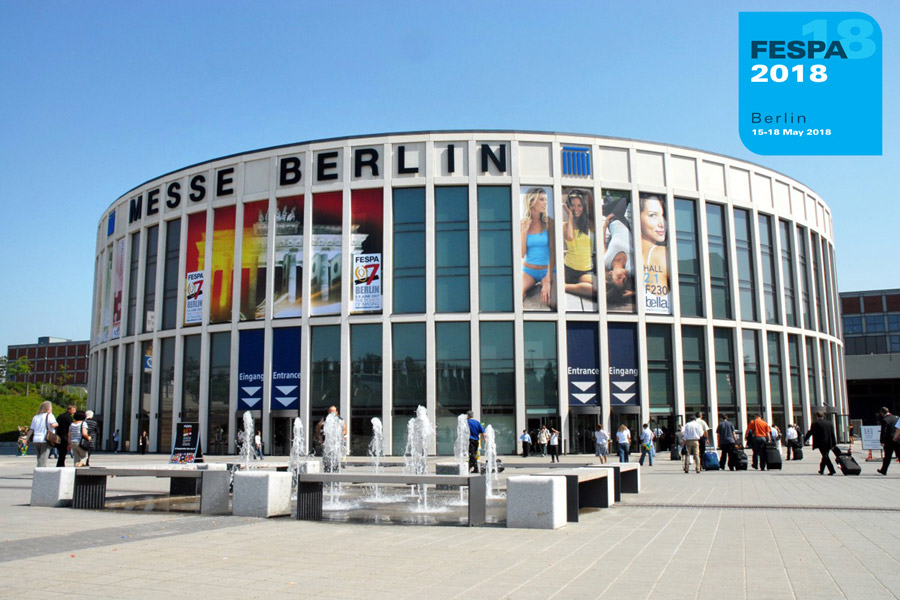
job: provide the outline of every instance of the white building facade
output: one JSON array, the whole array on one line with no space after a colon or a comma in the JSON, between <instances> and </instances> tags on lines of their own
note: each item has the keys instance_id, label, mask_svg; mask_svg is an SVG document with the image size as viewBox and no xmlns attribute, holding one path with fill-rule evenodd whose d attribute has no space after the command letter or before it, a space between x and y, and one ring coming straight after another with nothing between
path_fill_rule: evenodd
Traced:
<instances>
[{"instance_id":1,"label":"white building facade","mask_svg":"<svg viewBox=\"0 0 900 600\"><path fill-rule=\"evenodd\" d=\"M495 429L501 452L513 453L522 430L534 432L544 424L560 429L565 452L593 452L593 429L656 422L670 438L686 415L701 410L713 424L725 413L741 430L756 412L782 429L791 421L807 427L817 409L829 413L843 439L848 424L831 210L809 187L769 169L725 156L670 145L575 134L497 131L450 131L390 134L323 140L242 153L185 168L145 182L114 201L98 224L90 360L89 404L102 417L104 441L120 429L123 449L136 450L141 432L148 431L151 451L170 452L177 423L197 423L205 453L232 453L242 413L251 410L269 453L288 454L292 420L299 416L309 432L334 404L347 421L352 454L365 454L375 417L384 423L386 453L402 454L408 422L418 405L427 406L437 429L434 453L451 455L457 415L469 409Z\"/></svg>"}]
</instances>

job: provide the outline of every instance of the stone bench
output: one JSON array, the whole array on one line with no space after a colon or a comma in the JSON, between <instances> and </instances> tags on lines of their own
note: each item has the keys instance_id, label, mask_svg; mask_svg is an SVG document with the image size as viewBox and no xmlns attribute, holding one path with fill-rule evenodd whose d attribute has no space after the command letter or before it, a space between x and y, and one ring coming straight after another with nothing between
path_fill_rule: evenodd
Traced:
<instances>
[{"instance_id":1,"label":"stone bench","mask_svg":"<svg viewBox=\"0 0 900 600\"><path fill-rule=\"evenodd\" d=\"M99 467L75 468L72 507L78 509L105 509L107 482L107 477L153 477L170 479L170 496L180 496L201 495L200 513L213 515L228 514L229 488L232 474L222 465L200 465L196 468L115 468Z\"/></svg>"},{"instance_id":2,"label":"stone bench","mask_svg":"<svg viewBox=\"0 0 900 600\"><path fill-rule=\"evenodd\" d=\"M68 506L72 504L75 480L75 467L58 468L54 467L38 467L34 469L30 505L34 506L53 507Z\"/></svg>"},{"instance_id":3,"label":"stone bench","mask_svg":"<svg viewBox=\"0 0 900 600\"><path fill-rule=\"evenodd\" d=\"M537 473L531 476L544 477L564 476L566 480L566 510L568 522L579 522L579 509L588 507L599 508L609 508L615 501L615 494L614 475L607 469L577 468L575 469L556 469L551 472Z\"/></svg>"},{"instance_id":4,"label":"stone bench","mask_svg":"<svg viewBox=\"0 0 900 600\"><path fill-rule=\"evenodd\" d=\"M545 529L557 529L566 525L567 515L567 477L552 475L539 476L512 476L507 479L507 528Z\"/></svg>"},{"instance_id":5,"label":"stone bench","mask_svg":"<svg viewBox=\"0 0 900 600\"><path fill-rule=\"evenodd\" d=\"M234 472L232 507L232 513L237 516L259 517L266 518L291 514L291 505L292 474L287 472L272 471L247 470Z\"/></svg>"},{"instance_id":6,"label":"stone bench","mask_svg":"<svg viewBox=\"0 0 900 600\"><path fill-rule=\"evenodd\" d=\"M457 476L449 475L425 475L370 473L363 472L359 473L301 473L298 477L297 500L297 519L321 521L323 517L323 487L325 483L372 483L380 485L415 485L464 486L468 487L468 523L469 527L485 525L486 519L486 480L484 475L476 474L469 474Z\"/></svg>"},{"instance_id":7,"label":"stone bench","mask_svg":"<svg viewBox=\"0 0 900 600\"><path fill-rule=\"evenodd\" d=\"M611 463L609 464L590 465L585 468L600 469L614 470L615 502L621 501L621 493L640 493L640 467L638 463L621 463L615 464Z\"/></svg>"}]
</instances>

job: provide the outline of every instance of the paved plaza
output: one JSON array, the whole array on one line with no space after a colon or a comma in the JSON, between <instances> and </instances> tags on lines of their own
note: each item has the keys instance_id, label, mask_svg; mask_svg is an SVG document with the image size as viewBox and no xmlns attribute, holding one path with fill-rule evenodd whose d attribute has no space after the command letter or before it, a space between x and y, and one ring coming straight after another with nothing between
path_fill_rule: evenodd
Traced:
<instances>
[{"instance_id":1,"label":"paved plaza","mask_svg":"<svg viewBox=\"0 0 900 600\"><path fill-rule=\"evenodd\" d=\"M667 456L642 471L642 494L626 496L613 508L582 513L580 521L554 531L445 526L391 525L202 516L190 514L112 510L90 511L28 507L34 457L0 456L0 598L45 595L37 587L51 588L70 598L156 598L171 593L201 597L240 598L298 597L387 599L416 598L618 598L712 599L839 598L900 598L900 504L900 465L894 464L887 478L874 473L880 463L864 463L861 477L818 476L816 454L808 449L805 460L774 472L684 474ZM110 479L108 495L166 491L167 480ZM103 455L93 458L95 467L166 463L166 456ZM547 469L548 459L508 457L506 475ZM562 465L593 462L593 456L567 456Z\"/></svg>"}]
</instances>

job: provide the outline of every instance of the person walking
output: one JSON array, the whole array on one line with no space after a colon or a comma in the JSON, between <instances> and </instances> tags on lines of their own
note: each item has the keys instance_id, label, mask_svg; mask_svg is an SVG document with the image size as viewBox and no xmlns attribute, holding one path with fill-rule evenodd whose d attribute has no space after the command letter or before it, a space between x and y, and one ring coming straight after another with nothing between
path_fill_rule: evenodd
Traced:
<instances>
[{"instance_id":1,"label":"person walking","mask_svg":"<svg viewBox=\"0 0 900 600\"><path fill-rule=\"evenodd\" d=\"M716 433L718 440L718 445L721 452L720 461L720 469L724 470L727 462L728 470L734 471L736 467L736 459L734 455L735 443L735 430L733 425L728 419L728 415L723 413L720 417L721 422L717 428Z\"/></svg>"},{"instance_id":2,"label":"person walking","mask_svg":"<svg viewBox=\"0 0 900 600\"><path fill-rule=\"evenodd\" d=\"M69 427L69 434L68 439L76 462L75 467L83 467L89 453L90 445L90 435L87 427L84 422L87 414L83 411L76 411L73 416L73 421Z\"/></svg>"},{"instance_id":3,"label":"person walking","mask_svg":"<svg viewBox=\"0 0 900 600\"><path fill-rule=\"evenodd\" d=\"M898 416L891 414L887 407L882 407L879 412L879 419L881 422L881 428L880 441L883 447L884 456L881 468L876 470L879 474L886 476L892 459L895 454L900 460L900 442L897 441L900 436L900 429L898 429Z\"/></svg>"},{"instance_id":4,"label":"person walking","mask_svg":"<svg viewBox=\"0 0 900 600\"><path fill-rule=\"evenodd\" d=\"M73 421L73 416L77 410L75 404L69 404L65 412L62 412L57 418L58 425L56 431L60 439L58 444L56 444L57 456L57 460L56 467L65 467L66 458L69 451L70 444L68 438L69 432L69 428Z\"/></svg>"},{"instance_id":5,"label":"person walking","mask_svg":"<svg viewBox=\"0 0 900 600\"><path fill-rule=\"evenodd\" d=\"M649 466L653 467L653 455L654 445L653 447L655 436L647 423L644 423L640 434L641 448L641 455L638 463L643 467L645 456L649 458Z\"/></svg>"},{"instance_id":6,"label":"person walking","mask_svg":"<svg viewBox=\"0 0 900 600\"><path fill-rule=\"evenodd\" d=\"M712 441L710 438L710 434L711 428L704 419L704 414L701 410L696 413L696 418L703 431L703 433L699 441L699 449L701 458L705 455L707 444Z\"/></svg>"},{"instance_id":7,"label":"person walking","mask_svg":"<svg viewBox=\"0 0 900 600\"><path fill-rule=\"evenodd\" d=\"M625 424L621 424L616 434L618 447L618 454L620 463L627 463L629 460L631 437L630 431Z\"/></svg>"},{"instance_id":8,"label":"person walking","mask_svg":"<svg viewBox=\"0 0 900 600\"><path fill-rule=\"evenodd\" d=\"M559 431L551 426L550 429L549 446L549 450L552 464L554 462L559 463Z\"/></svg>"},{"instance_id":9,"label":"person walking","mask_svg":"<svg viewBox=\"0 0 900 600\"><path fill-rule=\"evenodd\" d=\"M541 456L546 457L547 450L547 446L549 441L550 435L546 425L542 425L539 433L538 434L538 442L541 448Z\"/></svg>"},{"instance_id":10,"label":"person walking","mask_svg":"<svg viewBox=\"0 0 900 600\"><path fill-rule=\"evenodd\" d=\"M609 434L604 430L602 424L598 424L595 433L595 453L602 465L607 463L610 438Z\"/></svg>"},{"instance_id":11,"label":"person walking","mask_svg":"<svg viewBox=\"0 0 900 600\"><path fill-rule=\"evenodd\" d=\"M770 438L771 428L757 413L747 426L747 440L748 446L753 450L752 468L765 471L768 465L765 447Z\"/></svg>"},{"instance_id":12,"label":"person walking","mask_svg":"<svg viewBox=\"0 0 900 600\"><path fill-rule=\"evenodd\" d=\"M148 433L145 429L141 434L139 441L140 450L142 455L146 455L148 453L149 445L149 437Z\"/></svg>"},{"instance_id":13,"label":"person walking","mask_svg":"<svg viewBox=\"0 0 900 600\"><path fill-rule=\"evenodd\" d=\"M90 459L94 451L96 450L99 443L99 424L93 419L94 413L91 409L85 412L85 420L84 422L88 432L90 444L89 450L85 460L85 466L90 466Z\"/></svg>"},{"instance_id":14,"label":"person walking","mask_svg":"<svg viewBox=\"0 0 900 600\"><path fill-rule=\"evenodd\" d=\"M262 460L264 459L261 433L258 429L254 437L254 442L255 458Z\"/></svg>"},{"instance_id":15,"label":"person walking","mask_svg":"<svg viewBox=\"0 0 900 600\"><path fill-rule=\"evenodd\" d=\"M523 458L528 458L530 452L532 441L531 437L528 433L527 430L523 430L521 435L519 439L522 443L523 455L522 453Z\"/></svg>"},{"instance_id":16,"label":"person walking","mask_svg":"<svg viewBox=\"0 0 900 600\"><path fill-rule=\"evenodd\" d=\"M792 453L796 458L796 450L799 445L799 434L797 426L794 424L790 424L787 428L785 435L786 457L788 461L792 460Z\"/></svg>"},{"instance_id":17,"label":"person walking","mask_svg":"<svg viewBox=\"0 0 900 600\"><path fill-rule=\"evenodd\" d=\"M116 429L113 435L113 449L114 453L118 453L119 449L119 444L120 436L119 429Z\"/></svg>"},{"instance_id":18,"label":"person walking","mask_svg":"<svg viewBox=\"0 0 900 600\"><path fill-rule=\"evenodd\" d=\"M820 450L821 458L818 474L822 475L827 467L830 476L835 474L835 468L830 458L829 453L835 449L836 443L836 437L833 425L825 419L825 414L822 410L815 413L816 419L804 437L804 442L811 437L813 441L812 448Z\"/></svg>"},{"instance_id":19,"label":"person walking","mask_svg":"<svg viewBox=\"0 0 900 600\"><path fill-rule=\"evenodd\" d=\"M54 434L57 427L57 421L52 412L52 405L50 401L43 401L40 406L38 412L33 418L30 426L31 436L31 442L35 448L37 460L37 467L45 467L51 447L55 445L52 441L47 440L48 433Z\"/></svg>"},{"instance_id":20,"label":"person walking","mask_svg":"<svg viewBox=\"0 0 900 600\"><path fill-rule=\"evenodd\" d=\"M469 446L468 450L469 468L470 473L478 473L477 458L479 443L485 434L484 428L478 420L474 418L474 414L471 410L467 412L467 421L469 428Z\"/></svg>"},{"instance_id":21,"label":"person walking","mask_svg":"<svg viewBox=\"0 0 900 600\"><path fill-rule=\"evenodd\" d=\"M694 414L694 418L684 426L683 432L686 451L684 458L684 472L688 474L691 458L693 458L696 473L701 473L701 467L700 441L705 435L701 422L700 412Z\"/></svg>"}]
</instances>

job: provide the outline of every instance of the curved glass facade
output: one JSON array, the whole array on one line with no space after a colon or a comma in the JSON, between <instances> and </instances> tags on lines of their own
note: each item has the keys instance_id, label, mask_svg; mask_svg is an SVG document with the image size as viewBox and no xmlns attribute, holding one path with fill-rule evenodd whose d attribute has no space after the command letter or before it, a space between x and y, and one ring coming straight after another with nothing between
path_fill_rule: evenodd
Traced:
<instances>
[{"instance_id":1,"label":"curved glass facade","mask_svg":"<svg viewBox=\"0 0 900 600\"><path fill-rule=\"evenodd\" d=\"M828 412L843 432L847 414L830 209L811 189L785 176L747 162L691 149L639 141L570 134L465 131L391 134L308 142L225 157L158 177L121 196L103 215L98 226L89 401L104 423L104 439L121 430L123 449L135 451L142 430L149 434L151 451L169 452L176 423L196 421L205 453L233 452L241 414L251 410L271 455L288 453L292 420L299 415L310 432L333 404L346 419L351 453L364 455L376 416L383 421L387 452L402 453L408 421L419 404L428 407L436 427L435 454L452 454L456 415L470 409L496 430L500 452L514 453L520 433L549 423L561 430L565 452L592 452L595 424L609 428L654 421L670 435L690 411L703 410L711 424L724 412L741 428L756 411L783 429L790 421L806 427L817 407Z\"/></svg>"}]
</instances>

